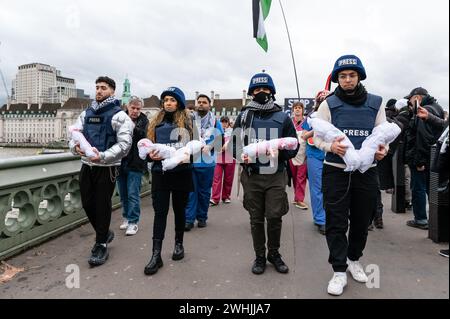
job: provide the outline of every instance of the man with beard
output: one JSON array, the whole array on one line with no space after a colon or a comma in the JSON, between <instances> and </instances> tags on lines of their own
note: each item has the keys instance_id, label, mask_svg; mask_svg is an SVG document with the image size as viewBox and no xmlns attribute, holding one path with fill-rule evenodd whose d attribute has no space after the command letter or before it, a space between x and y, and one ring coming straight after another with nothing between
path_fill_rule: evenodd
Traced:
<instances>
[{"instance_id":1,"label":"man with beard","mask_svg":"<svg viewBox=\"0 0 450 319\"><path fill-rule=\"evenodd\" d=\"M328 293L337 296L341 295L347 283L347 273L348 269L355 280L364 284L369 280L359 260L363 255L363 251L366 245L369 225L377 203L378 181L376 164L375 160L381 161L387 154L387 146L380 146L375 156L373 167L363 174L358 171L351 173L344 172L346 166L342 158L346 155L347 147L341 143L344 138L340 138L331 143L325 143L316 137L317 143L327 153L324 164L323 175L323 186L324 204L326 212L326 235L330 254L329 259L334 271L334 275L328 286ZM371 135L375 127L386 122L385 108L381 108L382 98L368 93L361 82L367 78L365 69L360 59L353 55L347 55L338 59L332 73L332 81L339 84L335 92L324 101L318 111L318 118L329 122L346 134L357 150L361 149L362 144L367 137Z\"/></svg>"},{"instance_id":2,"label":"man with beard","mask_svg":"<svg viewBox=\"0 0 450 319\"><path fill-rule=\"evenodd\" d=\"M186 218L185 231L191 231L196 220L198 221L198 227L203 228L207 227L208 213L213 183L214 173L216 165L215 150L220 150L223 145L224 132L221 124L210 110L211 108L211 99L207 96L202 94L198 96L197 101L198 106L196 112L194 112L194 121L201 138L207 144L199 155L194 155L194 167L193 171L194 191L190 194L188 204L186 208Z\"/></svg>"},{"instance_id":3,"label":"man with beard","mask_svg":"<svg viewBox=\"0 0 450 319\"><path fill-rule=\"evenodd\" d=\"M91 252L91 256L88 262L92 267L104 265L109 256L107 245L114 239L114 233L109 230L112 211L112 198L118 173L118 169L121 165L121 161L128 153L131 147L134 125L132 121L120 106L120 101L116 99L114 95L116 86L115 81L107 77L101 77L96 80L96 99L89 108L80 115L75 126L84 135L96 154L95 158L89 158L80 150L80 145L71 140L70 147L73 154L82 156L82 166L79 179L82 205L96 233L96 242Z\"/></svg>"},{"instance_id":4,"label":"man with beard","mask_svg":"<svg viewBox=\"0 0 450 319\"><path fill-rule=\"evenodd\" d=\"M254 98L242 111L236 120L231 140L234 157L242 163L243 169L241 180L244 190L244 207L249 213L254 250L256 255L252 270L255 275L260 275L265 272L267 260L273 264L278 272L284 274L288 273L289 269L282 259L279 251L282 226L282 217L289 212L289 204L286 189L288 182L287 170L289 166L289 160L295 157L298 152L298 148L291 151L277 151L271 154L263 154L255 160L243 155L242 149L247 145L269 140L288 137L297 138L296 130L292 121L279 105L275 104L276 89L272 78L267 73L260 73L252 77L249 88L248 94ZM267 219L267 246L268 254L266 259L266 234L265 227Z\"/></svg>"}]
</instances>

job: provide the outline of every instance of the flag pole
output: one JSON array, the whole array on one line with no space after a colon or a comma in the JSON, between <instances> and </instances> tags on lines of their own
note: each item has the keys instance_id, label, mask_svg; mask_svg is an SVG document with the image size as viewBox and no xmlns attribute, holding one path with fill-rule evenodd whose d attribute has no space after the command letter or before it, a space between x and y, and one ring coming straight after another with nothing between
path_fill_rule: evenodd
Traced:
<instances>
[{"instance_id":1,"label":"flag pole","mask_svg":"<svg viewBox=\"0 0 450 319\"><path fill-rule=\"evenodd\" d=\"M290 46L291 53L292 57L294 70L296 82L298 96L299 100L301 98L300 94L298 77L297 70L294 53L293 50L292 43L286 17L285 13L281 0L279 0L279 2L282 12L286 28L289 42Z\"/></svg>"}]
</instances>

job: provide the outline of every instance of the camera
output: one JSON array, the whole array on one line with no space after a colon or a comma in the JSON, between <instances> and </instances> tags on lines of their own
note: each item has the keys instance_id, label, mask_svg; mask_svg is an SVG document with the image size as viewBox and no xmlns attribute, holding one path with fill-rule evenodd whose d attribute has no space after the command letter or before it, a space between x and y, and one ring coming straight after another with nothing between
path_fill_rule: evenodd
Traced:
<instances>
[{"instance_id":1,"label":"camera","mask_svg":"<svg viewBox=\"0 0 450 319\"><path fill-rule=\"evenodd\" d=\"M418 113L419 105L419 101L416 99L414 102L414 108L413 110L415 117Z\"/></svg>"}]
</instances>

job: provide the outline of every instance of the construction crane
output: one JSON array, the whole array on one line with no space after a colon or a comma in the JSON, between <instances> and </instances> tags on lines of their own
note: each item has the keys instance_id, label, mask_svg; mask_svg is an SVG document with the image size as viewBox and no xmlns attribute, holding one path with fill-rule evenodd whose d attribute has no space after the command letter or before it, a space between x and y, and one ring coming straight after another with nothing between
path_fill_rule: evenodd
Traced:
<instances>
[{"instance_id":1,"label":"construction crane","mask_svg":"<svg viewBox=\"0 0 450 319\"><path fill-rule=\"evenodd\" d=\"M1 58L0 60L0 77L1 77L5 92L6 93L7 101L8 102L10 101L10 97L6 82L4 74L2 71L1 64ZM0 41L0 45L1 47L1 43Z\"/></svg>"}]
</instances>

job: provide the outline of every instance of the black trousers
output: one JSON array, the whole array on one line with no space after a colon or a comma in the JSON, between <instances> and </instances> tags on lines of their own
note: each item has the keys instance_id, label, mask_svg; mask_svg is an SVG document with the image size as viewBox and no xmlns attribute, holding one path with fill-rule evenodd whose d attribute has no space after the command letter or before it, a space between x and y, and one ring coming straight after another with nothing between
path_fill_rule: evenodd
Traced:
<instances>
[{"instance_id":1,"label":"black trousers","mask_svg":"<svg viewBox=\"0 0 450 319\"><path fill-rule=\"evenodd\" d=\"M172 204L175 216L175 232L184 232L185 222L186 221L185 212L189 197L189 192L178 191L160 190L154 190L152 193L153 207L155 212L153 232L153 239L160 240L164 240L165 236L165 232L167 224L167 219L170 203L170 196L172 193Z\"/></svg>"},{"instance_id":2,"label":"black trousers","mask_svg":"<svg viewBox=\"0 0 450 319\"><path fill-rule=\"evenodd\" d=\"M252 236L254 249L256 256L266 257L266 241L269 254L277 253L280 248L280 244L282 229L282 217L288 213L289 209L288 197L286 192L287 178L287 174L285 171L270 175L264 175L254 174L250 175L244 170L241 176L241 180L244 190L244 208L249 212ZM266 238L266 231L265 227L267 219L267 241Z\"/></svg>"},{"instance_id":3,"label":"black trousers","mask_svg":"<svg viewBox=\"0 0 450 319\"><path fill-rule=\"evenodd\" d=\"M251 218L251 233L252 235L254 248L256 256L266 257L266 238L265 223L264 216L257 216L253 215ZM267 219L267 246L269 254L278 252L280 248L280 241L282 229L282 218L276 218L272 219Z\"/></svg>"},{"instance_id":4,"label":"black trousers","mask_svg":"<svg viewBox=\"0 0 450 319\"><path fill-rule=\"evenodd\" d=\"M382 218L383 217L384 207L382 200L382 197L381 190L378 190L377 195L377 203L373 216L372 221L378 218Z\"/></svg>"},{"instance_id":5,"label":"black trousers","mask_svg":"<svg viewBox=\"0 0 450 319\"><path fill-rule=\"evenodd\" d=\"M112 198L115 187L116 167L91 167L87 165L83 165L80 172L80 188L82 204L88 218L96 233L96 242L101 244L106 243L111 221L112 207Z\"/></svg>"},{"instance_id":6,"label":"black trousers","mask_svg":"<svg viewBox=\"0 0 450 319\"><path fill-rule=\"evenodd\" d=\"M332 265L335 272L345 272L347 268L347 258L353 261L358 261L362 256L367 242L368 232L368 227L372 221L373 215L377 205L378 183L377 168L372 168L363 175L359 171L352 173L347 173L342 169L333 167L329 165L324 165L323 176L323 188L324 204L326 212L326 236L330 254L329 261ZM348 239L346 234L349 229Z\"/></svg>"}]
</instances>

